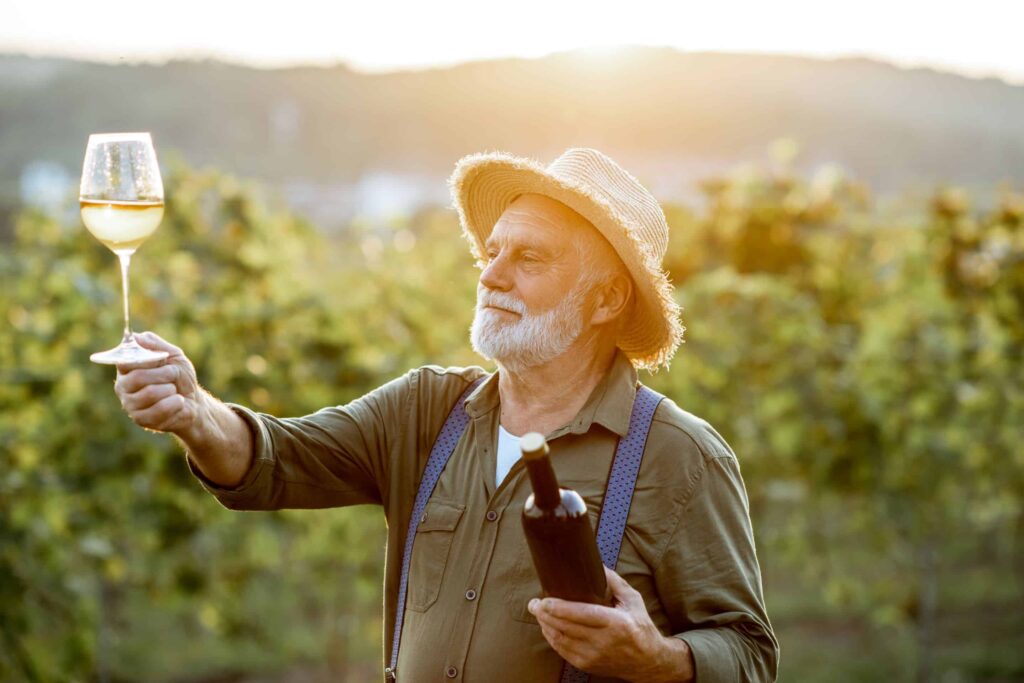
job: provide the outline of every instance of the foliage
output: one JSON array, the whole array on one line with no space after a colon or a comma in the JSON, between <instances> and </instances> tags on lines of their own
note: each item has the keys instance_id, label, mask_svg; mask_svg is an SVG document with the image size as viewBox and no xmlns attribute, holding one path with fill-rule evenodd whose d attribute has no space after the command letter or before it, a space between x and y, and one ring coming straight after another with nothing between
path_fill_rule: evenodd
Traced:
<instances>
[{"instance_id":1,"label":"foliage","mask_svg":"<svg viewBox=\"0 0 1024 683\"><path fill-rule=\"evenodd\" d=\"M688 313L688 341L668 376L655 380L666 392L722 430L742 458L756 520L770 513L773 524L759 529L771 550L782 554L838 608L881 626L908 625L916 640L918 680L931 680L935 672L929 654L935 650L941 573L962 570L963 537L986 538L985 561L1019 567L1024 489L1024 364L1022 360L1024 232L1021 196L1005 192L996 211L973 216L961 189L940 187L921 222L893 226L885 216L872 216L866 190L826 170L808 183L783 169L778 173L748 172L706 183L711 209L670 257L670 266L683 275L678 297Z\"/></svg>"},{"instance_id":2,"label":"foliage","mask_svg":"<svg viewBox=\"0 0 1024 683\"><path fill-rule=\"evenodd\" d=\"M785 167L771 171L753 168L705 183L707 214L667 206L674 237L666 263L678 286L688 338L670 370L644 379L720 430L742 459L768 589L769 609L778 624L818 611L893 630L923 654L944 643L934 629L943 613L982 607L950 591L948 576L980 576L979 587L998 581L1023 560L1024 449L1019 448L1024 420L1024 198L1006 190L998 209L978 216L956 188L940 188L920 218L899 224L876 209L866 189L828 169L806 180ZM309 679L366 680L380 672L383 519L375 508L242 515L221 509L192 480L173 439L136 429L122 413L110 388L112 369L89 364L89 353L116 341L120 317L117 261L81 229L75 215L50 216L28 211L15 221L16 241L1 255L0 410L0 680L198 680L205 676L304 667ZM215 173L178 168L167 178L168 202L163 226L134 258L132 302L135 329L152 329L186 349L204 383L220 397L284 416L345 402L418 364L475 364L466 342L476 277L451 212L433 208L384 226L356 221L342 235L329 240L261 195L261 188ZM965 649L933 667L971 678L1023 675L1024 663L1005 648L990 658ZM978 601L1020 599L1024 589L1013 582L971 593ZM783 666L804 656L800 643L783 641ZM851 664L850 676L877 677L879 671ZM810 601L788 611L782 594ZM821 590L784 590L797 580ZM903 658L899 672L916 668Z\"/></svg>"}]
</instances>

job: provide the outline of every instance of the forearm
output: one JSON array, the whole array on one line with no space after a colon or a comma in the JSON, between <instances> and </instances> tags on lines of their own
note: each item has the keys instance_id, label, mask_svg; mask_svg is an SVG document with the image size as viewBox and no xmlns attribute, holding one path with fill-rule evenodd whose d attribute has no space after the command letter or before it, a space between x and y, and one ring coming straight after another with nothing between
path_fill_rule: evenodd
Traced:
<instances>
[{"instance_id":1,"label":"forearm","mask_svg":"<svg viewBox=\"0 0 1024 683\"><path fill-rule=\"evenodd\" d=\"M201 388L196 398L200 408L196 418L189 428L175 434L185 447L191 459L204 476L216 485L226 488L233 488L241 482L251 467L254 456L253 439L250 429L243 419L225 404Z\"/></svg>"}]
</instances>

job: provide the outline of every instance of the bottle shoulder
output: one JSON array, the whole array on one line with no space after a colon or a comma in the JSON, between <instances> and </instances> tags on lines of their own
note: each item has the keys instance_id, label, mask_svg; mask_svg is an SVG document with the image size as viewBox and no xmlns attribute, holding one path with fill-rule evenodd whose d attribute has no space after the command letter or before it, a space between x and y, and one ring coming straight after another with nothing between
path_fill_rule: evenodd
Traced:
<instances>
[{"instance_id":1,"label":"bottle shoulder","mask_svg":"<svg viewBox=\"0 0 1024 683\"><path fill-rule=\"evenodd\" d=\"M563 518L585 516L588 509L584 500L575 490L559 488L560 502L556 508L545 510L535 504L534 493L528 496L524 506L523 515L531 517L548 517Z\"/></svg>"}]
</instances>

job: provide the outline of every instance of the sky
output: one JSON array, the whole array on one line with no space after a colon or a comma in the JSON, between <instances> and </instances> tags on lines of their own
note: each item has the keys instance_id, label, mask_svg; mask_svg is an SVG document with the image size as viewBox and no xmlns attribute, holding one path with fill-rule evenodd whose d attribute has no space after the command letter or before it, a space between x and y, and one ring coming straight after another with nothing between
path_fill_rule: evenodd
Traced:
<instances>
[{"instance_id":1,"label":"sky","mask_svg":"<svg viewBox=\"0 0 1024 683\"><path fill-rule=\"evenodd\" d=\"M841 3L824 0L713 0L704 2L633 0L618 3L569 0L516 0L512 3L481 0L434 0L428 2L292 0L282 3L247 3L218 0L177 0L163 5L119 0L2 0L0 15L0 53L55 55L103 61L161 61L171 58L216 58L263 67L344 62L361 71L389 71L512 56L533 57L586 46L599 55L619 44L669 46L688 51L795 54L827 58L845 56L873 57L905 66L928 66L976 77L994 76L1024 86L1024 3L1020 0L974 0L965 3L942 0L861 0Z\"/></svg>"}]
</instances>

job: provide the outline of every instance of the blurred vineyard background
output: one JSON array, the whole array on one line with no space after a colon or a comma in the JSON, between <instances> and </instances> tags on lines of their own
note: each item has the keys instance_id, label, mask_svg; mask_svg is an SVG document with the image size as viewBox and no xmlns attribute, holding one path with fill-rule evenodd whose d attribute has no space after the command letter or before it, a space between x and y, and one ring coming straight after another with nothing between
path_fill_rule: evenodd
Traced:
<instances>
[{"instance_id":1,"label":"blurred vineyard background","mask_svg":"<svg viewBox=\"0 0 1024 683\"><path fill-rule=\"evenodd\" d=\"M693 201L663 200L672 233L666 265L677 287L688 335L669 371L641 378L720 430L739 456L750 497L767 603L782 649L780 681L1024 681L1024 185L991 181L983 188L937 183L884 203L865 179L835 166L801 167L802 147L791 139L777 139L747 161L688 184ZM223 509L192 480L173 438L139 430L124 416L112 391L112 369L89 364L88 353L113 344L120 328L120 286L114 257L83 230L71 195L42 206L8 205L0 220L0 681L207 682L375 681L380 675L384 522L377 508L237 514ZM186 349L206 387L222 398L278 415L295 415L346 402L419 364L479 364L466 343L477 277L452 210L435 201L373 221L357 214L328 231L286 200L280 186L185 162L160 146L167 136L155 140L165 162L167 211L161 228L133 259L132 312L135 329L152 329ZM138 123L96 116L87 123L97 130Z\"/></svg>"}]
</instances>

